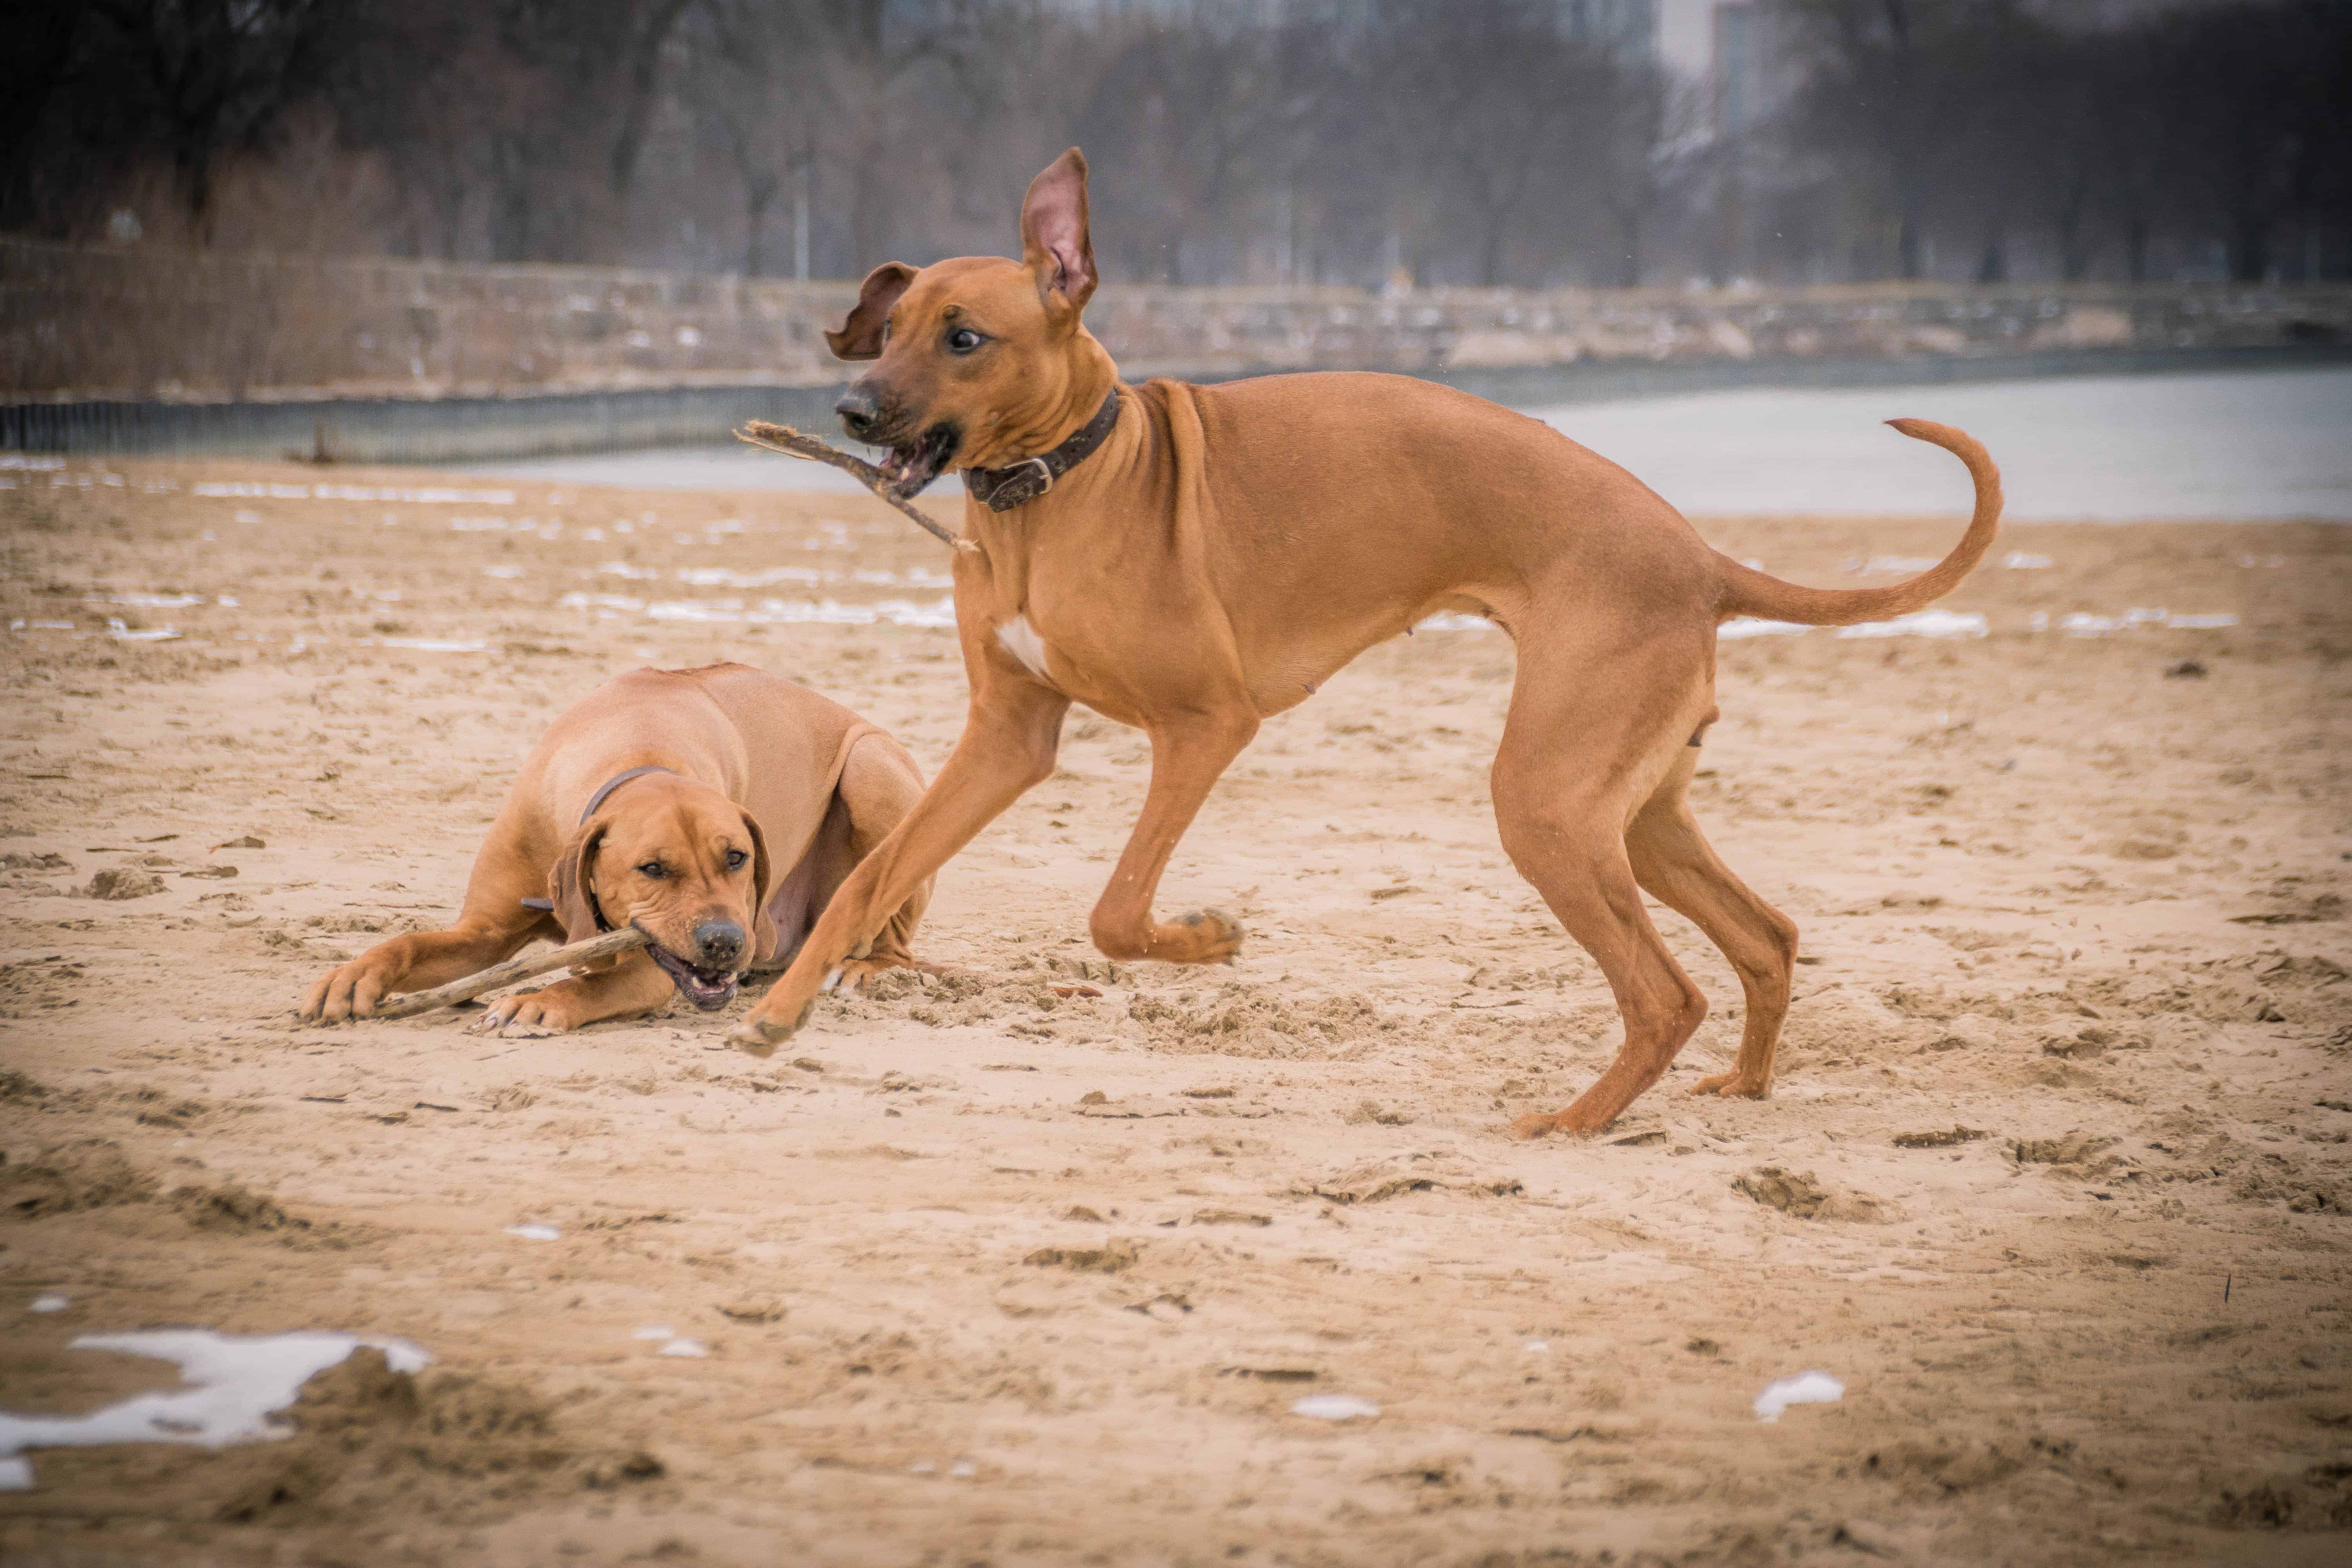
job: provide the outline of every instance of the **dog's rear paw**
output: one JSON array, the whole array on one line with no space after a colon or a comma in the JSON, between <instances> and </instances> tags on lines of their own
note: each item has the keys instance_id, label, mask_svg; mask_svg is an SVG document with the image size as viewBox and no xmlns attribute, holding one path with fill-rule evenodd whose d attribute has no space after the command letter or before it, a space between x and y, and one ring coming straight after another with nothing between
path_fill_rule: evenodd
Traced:
<instances>
[{"instance_id":1,"label":"dog's rear paw","mask_svg":"<svg viewBox=\"0 0 2352 1568\"><path fill-rule=\"evenodd\" d=\"M1726 1098L1764 1099L1769 1097L1769 1080L1762 1082L1751 1081L1739 1072L1736 1071L1705 1077L1686 1092L1694 1095L1713 1094Z\"/></svg>"},{"instance_id":2,"label":"dog's rear paw","mask_svg":"<svg viewBox=\"0 0 2352 1568\"><path fill-rule=\"evenodd\" d=\"M1239 954L1246 934L1238 919L1214 909L1187 913L1162 930L1150 956L1163 961L1192 963L1232 963Z\"/></svg>"},{"instance_id":3,"label":"dog's rear paw","mask_svg":"<svg viewBox=\"0 0 2352 1568\"><path fill-rule=\"evenodd\" d=\"M1519 1117L1511 1124L1512 1136L1524 1140L1532 1140L1545 1136L1555 1131L1558 1124L1557 1117L1549 1113L1528 1113Z\"/></svg>"}]
</instances>

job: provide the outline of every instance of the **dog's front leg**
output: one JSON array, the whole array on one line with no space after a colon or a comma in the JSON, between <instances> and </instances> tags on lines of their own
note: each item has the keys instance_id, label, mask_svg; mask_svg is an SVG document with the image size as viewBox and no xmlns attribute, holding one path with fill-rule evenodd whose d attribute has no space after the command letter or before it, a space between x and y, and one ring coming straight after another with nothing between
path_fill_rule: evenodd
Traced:
<instances>
[{"instance_id":1,"label":"dog's front leg","mask_svg":"<svg viewBox=\"0 0 2352 1568\"><path fill-rule=\"evenodd\" d=\"M1183 717L1151 728L1152 773L1146 802L1118 866L1092 914L1089 931L1099 951L1115 959L1147 959L1188 963L1228 962L1237 954L1244 934L1237 920L1217 910L1195 911L1166 924L1154 921L1153 899L1172 851L1222 773L1255 735L1259 721L1247 708L1234 707Z\"/></svg>"},{"instance_id":2,"label":"dog's front leg","mask_svg":"<svg viewBox=\"0 0 2352 1568\"><path fill-rule=\"evenodd\" d=\"M661 1008L674 993L674 983L645 952L633 952L622 954L609 968L571 977L541 988L499 998L475 1027L476 1031L524 1037L570 1031L598 1022L648 1014Z\"/></svg>"},{"instance_id":3,"label":"dog's front leg","mask_svg":"<svg viewBox=\"0 0 2352 1568\"><path fill-rule=\"evenodd\" d=\"M828 904L790 966L727 1039L753 1056L767 1057L805 1022L818 993L836 979L844 959L861 953L922 883L1014 800L1053 773L1067 699L1043 686L1017 678L976 685L971 714L954 751L916 805L851 872Z\"/></svg>"}]
</instances>

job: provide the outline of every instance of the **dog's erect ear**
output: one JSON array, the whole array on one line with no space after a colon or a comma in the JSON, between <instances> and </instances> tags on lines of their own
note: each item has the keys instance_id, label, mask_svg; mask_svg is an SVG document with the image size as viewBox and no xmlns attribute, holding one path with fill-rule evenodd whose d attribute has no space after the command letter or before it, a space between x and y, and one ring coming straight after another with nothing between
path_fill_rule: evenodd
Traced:
<instances>
[{"instance_id":1,"label":"dog's erect ear","mask_svg":"<svg viewBox=\"0 0 2352 1568\"><path fill-rule=\"evenodd\" d=\"M1087 165L1081 152L1073 146L1034 179L1024 197L1021 218L1024 260L1035 270L1043 286L1060 294L1074 311L1084 308L1098 282L1088 228Z\"/></svg>"},{"instance_id":2,"label":"dog's erect ear","mask_svg":"<svg viewBox=\"0 0 2352 1568\"><path fill-rule=\"evenodd\" d=\"M749 812L744 812L742 819L753 847L754 894L751 925L751 954L754 958L771 955L777 942L777 930L769 908L769 899L773 889L772 862L762 832L757 821Z\"/></svg>"},{"instance_id":3,"label":"dog's erect ear","mask_svg":"<svg viewBox=\"0 0 2352 1568\"><path fill-rule=\"evenodd\" d=\"M915 268L895 261L883 264L870 272L862 283L859 300L840 330L824 333L829 347L839 359L855 361L876 359L883 352L886 324L891 310L916 275Z\"/></svg>"},{"instance_id":4,"label":"dog's erect ear","mask_svg":"<svg viewBox=\"0 0 2352 1568\"><path fill-rule=\"evenodd\" d=\"M599 930L590 878L593 861L609 825L600 817L584 824L565 847L551 870L551 896L556 919L564 926L567 942L578 942L598 935Z\"/></svg>"}]
</instances>

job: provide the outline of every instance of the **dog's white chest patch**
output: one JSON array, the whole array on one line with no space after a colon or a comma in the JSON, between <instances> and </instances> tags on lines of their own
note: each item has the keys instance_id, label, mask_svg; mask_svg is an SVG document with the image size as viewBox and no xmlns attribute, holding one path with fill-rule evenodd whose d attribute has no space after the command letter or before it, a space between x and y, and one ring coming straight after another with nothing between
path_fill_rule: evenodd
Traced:
<instances>
[{"instance_id":1,"label":"dog's white chest patch","mask_svg":"<svg viewBox=\"0 0 2352 1568\"><path fill-rule=\"evenodd\" d=\"M1047 648L1042 638L1027 619L1024 613L997 625L996 633L999 643L1040 680L1047 679L1046 665Z\"/></svg>"}]
</instances>

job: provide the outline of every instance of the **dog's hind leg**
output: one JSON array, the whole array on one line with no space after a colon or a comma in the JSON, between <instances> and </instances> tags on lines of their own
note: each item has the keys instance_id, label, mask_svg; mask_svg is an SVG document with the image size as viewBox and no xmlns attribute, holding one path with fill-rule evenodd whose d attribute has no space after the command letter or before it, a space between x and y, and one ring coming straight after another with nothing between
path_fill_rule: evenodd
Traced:
<instances>
[{"instance_id":1,"label":"dog's hind leg","mask_svg":"<svg viewBox=\"0 0 2352 1568\"><path fill-rule=\"evenodd\" d=\"M1153 899L1172 851L1221 774L1255 735L1258 721L1248 710L1236 706L1194 714L1151 728L1152 772L1146 801L1118 867L1090 917L1089 932L1097 948L1111 958L1199 963L1230 961L1239 951L1244 934L1237 920L1218 910L1194 911L1172 922L1157 922L1152 914Z\"/></svg>"},{"instance_id":2,"label":"dog's hind leg","mask_svg":"<svg viewBox=\"0 0 2352 1568\"><path fill-rule=\"evenodd\" d=\"M1584 627L1573 645L1522 646L1519 676L1493 773L1493 795L1504 848L1575 940L1599 963L1621 1013L1625 1037L1612 1065L1565 1110L1520 1118L1514 1129L1523 1136L1601 1131L1661 1076L1705 1016L1706 1000L1669 953L1644 909L1625 840L1631 805L1653 792L1705 708L1701 681L1674 649L1635 625Z\"/></svg>"},{"instance_id":3,"label":"dog's hind leg","mask_svg":"<svg viewBox=\"0 0 2352 1568\"><path fill-rule=\"evenodd\" d=\"M1633 872L1643 889L1696 924L1723 952L1742 982L1745 1008L1742 1040L1734 1070L1703 1079L1690 1092L1763 1099L1769 1091L1777 1041L1789 1006L1798 934L1794 922L1744 885L1717 858L1689 810L1685 791L1698 754L1692 751L1629 825L1626 842Z\"/></svg>"}]
</instances>

